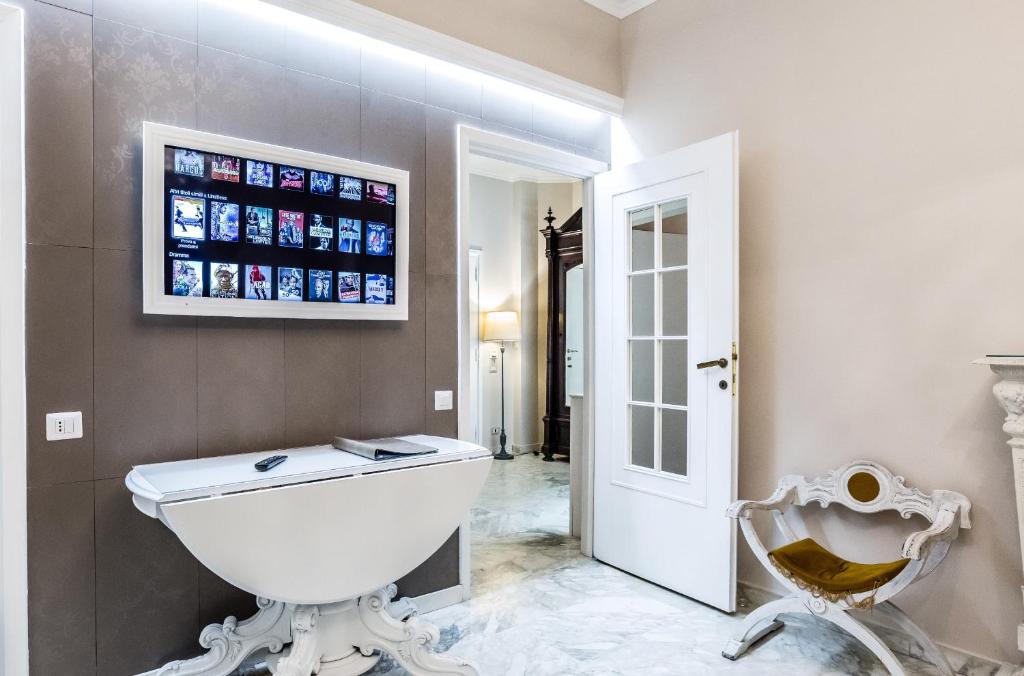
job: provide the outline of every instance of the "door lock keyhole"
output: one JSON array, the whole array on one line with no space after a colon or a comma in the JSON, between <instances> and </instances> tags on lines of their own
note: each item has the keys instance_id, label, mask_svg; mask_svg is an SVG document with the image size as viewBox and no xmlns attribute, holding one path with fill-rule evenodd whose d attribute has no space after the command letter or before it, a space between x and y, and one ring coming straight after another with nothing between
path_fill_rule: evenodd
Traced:
<instances>
[{"instance_id":1,"label":"door lock keyhole","mask_svg":"<svg viewBox=\"0 0 1024 676\"><path fill-rule=\"evenodd\" d=\"M720 389L722 390L726 390L728 388L728 384L726 380L720 380L718 384Z\"/></svg>"}]
</instances>

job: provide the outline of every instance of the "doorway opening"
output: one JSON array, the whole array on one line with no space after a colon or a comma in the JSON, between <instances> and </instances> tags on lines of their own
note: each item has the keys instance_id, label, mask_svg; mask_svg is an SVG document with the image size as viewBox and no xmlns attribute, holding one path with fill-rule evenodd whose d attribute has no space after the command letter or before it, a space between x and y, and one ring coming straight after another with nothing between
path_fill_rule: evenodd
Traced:
<instances>
[{"instance_id":1,"label":"doorway opening","mask_svg":"<svg viewBox=\"0 0 1024 676\"><path fill-rule=\"evenodd\" d=\"M591 177L606 170L607 164L547 147L461 126L459 130L459 310L460 328L459 369L459 436L512 459L495 460L490 481L460 536L461 582L465 598L469 597L471 541L481 557L491 558L488 544L515 537L563 539L578 556L589 533L588 514L589 439L586 389L588 294L584 248L589 228Z\"/></svg>"}]
</instances>

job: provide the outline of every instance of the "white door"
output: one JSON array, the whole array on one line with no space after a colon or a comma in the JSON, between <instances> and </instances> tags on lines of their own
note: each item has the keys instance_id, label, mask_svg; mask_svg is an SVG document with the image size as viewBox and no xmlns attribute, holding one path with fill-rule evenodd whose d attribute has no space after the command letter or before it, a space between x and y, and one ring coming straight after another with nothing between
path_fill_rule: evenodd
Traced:
<instances>
[{"instance_id":1,"label":"white door","mask_svg":"<svg viewBox=\"0 0 1024 676\"><path fill-rule=\"evenodd\" d=\"M584 266L579 265L565 272L565 351L564 360L566 373L565 374L565 406L571 406L571 396L584 396L584 355L583 351L585 320L584 316L585 302L585 289Z\"/></svg>"},{"instance_id":2,"label":"white door","mask_svg":"<svg viewBox=\"0 0 1024 676\"><path fill-rule=\"evenodd\" d=\"M601 272L595 279L595 446L594 555L602 561L726 611L735 609L735 527L725 512L736 493L736 394L734 350L737 338L737 133L731 133L595 177L595 263Z\"/></svg>"}]
</instances>

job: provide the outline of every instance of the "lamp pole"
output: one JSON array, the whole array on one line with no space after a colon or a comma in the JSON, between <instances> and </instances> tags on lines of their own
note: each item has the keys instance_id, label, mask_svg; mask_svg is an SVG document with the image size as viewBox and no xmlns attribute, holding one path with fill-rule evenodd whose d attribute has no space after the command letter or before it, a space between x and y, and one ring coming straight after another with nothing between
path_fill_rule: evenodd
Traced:
<instances>
[{"instance_id":1,"label":"lamp pole","mask_svg":"<svg viewBox=\"0 0 1024 676\"><path fill-rule=\"evenodd\" d=\"M495 459L504 460L512 460L515 456L507 452L506 447L507 436L505 428L504 403L505 396L504 387L504 364L505 342L501 340L500 344L501 362L501 430L499 438L500 448L499 452L493 456Z\"/></svg>"}]
</instances>

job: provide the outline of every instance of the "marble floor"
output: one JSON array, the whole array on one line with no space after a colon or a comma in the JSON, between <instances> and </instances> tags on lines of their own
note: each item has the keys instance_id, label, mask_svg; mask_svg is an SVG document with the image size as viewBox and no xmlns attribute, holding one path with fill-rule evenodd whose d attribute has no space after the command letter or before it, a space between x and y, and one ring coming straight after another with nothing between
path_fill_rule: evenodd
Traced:
<instances>
[{"instance_id":1,"label":"marble floor","mask_svg":"<svg viewBox=\"0 0 1024 676\"><path fill-rule=\"evenodd\" d=\"M880 663L848 636L821 623L793 616L781 633L758 645L734 663L719 656L721 650L752 602L741 597L741 612L731 616L580 555L578 540L569 536L568 463L545 463L532 455L494 464L486 486L472 512L473 600L425 615L441 629L441 649L475 661L483 676L744 674L748 675L887 674ZM900 656L909 674L935 674L934 667L912 657ZM995 674L997 669L981 664L955 663L958 674ZM386 656L372 673L396 676L407 673Z\"/></svg>"}]
</instances>

